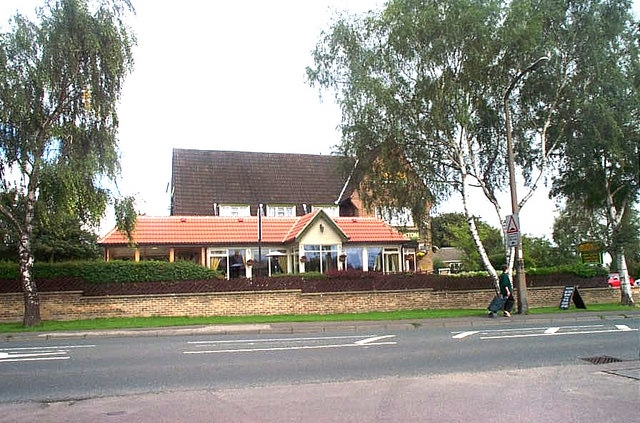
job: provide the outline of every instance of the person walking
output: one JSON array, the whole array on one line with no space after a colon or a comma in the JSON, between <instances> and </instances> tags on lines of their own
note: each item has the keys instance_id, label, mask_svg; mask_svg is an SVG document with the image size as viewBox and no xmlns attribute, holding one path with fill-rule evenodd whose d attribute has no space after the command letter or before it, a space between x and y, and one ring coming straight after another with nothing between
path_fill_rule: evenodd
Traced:
<instances>
[{"instance_id":1,"label":"person walking","mask_svg":"<svg viewBox=\"0 0 640 423\"><path fill-rule=\"evenodd\" d=\"M502 272L499 278L499 283L500 295L504 298L506 298L503 309L503 313L504 317L511 317L511 311L514 304L513 287L509 273L507 271L509 266L503 265L502 268Z\"/></svg>"}]
</instances>

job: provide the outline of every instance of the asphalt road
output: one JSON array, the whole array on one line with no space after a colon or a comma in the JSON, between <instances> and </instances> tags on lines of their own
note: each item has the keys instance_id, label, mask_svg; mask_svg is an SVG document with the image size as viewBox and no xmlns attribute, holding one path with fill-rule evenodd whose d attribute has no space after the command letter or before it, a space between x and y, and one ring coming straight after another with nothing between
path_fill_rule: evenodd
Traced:
<instances>
[{"instance_id":1,"label":"asphalt road","mask_svg":"<svg viewBox=\"0 0 640 423\"><path fill-rule=\"evenodd\" d=\"M640 413L640 338L638 317L589 315L579 318L533 318L517 316L512 319L463 319L434 322L376 322L352 324L307 325L238 326L221 334L216 328L188 328L177 332L91 333L36 337L30 336L0 344L0 421L89 421L135 421L440 421L444 418L467 421L512 421L515 412L520 421L537 421L544 416L570 421L633 421Z\"/></svg>"}]
</instances>

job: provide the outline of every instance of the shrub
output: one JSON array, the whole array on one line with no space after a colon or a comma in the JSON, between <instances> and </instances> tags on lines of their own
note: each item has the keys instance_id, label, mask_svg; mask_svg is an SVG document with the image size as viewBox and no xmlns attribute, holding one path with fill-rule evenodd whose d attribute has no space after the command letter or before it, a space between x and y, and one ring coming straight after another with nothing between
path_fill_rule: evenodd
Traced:
<instances>
[{"instance_id":1,"label":"shrub","mask_svg":"<svg viewBox=\"0 0 640 423\"><path fill-rule=\"evenodd\" d=\"M77 278L89 283L113 283L156 281L197 280L220 279L220 273L201 266L189 261L178 261L173 263L158 261L145 261L141 262L123 261L80 261L76 262L47 263L43 262L34 264L34 277L38 279L73 278ZM19 278L19 268L18 263L0 262L0 279L8 279L13 280Z\"/></svg>"}]
</instances>

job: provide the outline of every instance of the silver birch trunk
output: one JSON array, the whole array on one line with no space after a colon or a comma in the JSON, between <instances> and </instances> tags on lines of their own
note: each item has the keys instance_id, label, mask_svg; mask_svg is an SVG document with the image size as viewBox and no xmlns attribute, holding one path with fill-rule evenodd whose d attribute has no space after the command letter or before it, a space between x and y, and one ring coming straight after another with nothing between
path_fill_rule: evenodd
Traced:
<instances>
[{"instance_id":1,"label":"silver birch trunk","mask_svg":"<svg viewBox=\"0 0 640 423\"><path fill-rule=\"evenodd\" d=\"M626 305L633 306L634 302L633 298L628 270L626 262L626 258L623 247L616 253L617 259L617 263L618 271L620 278L621 302L622 305Z\"/></svg>"},{"instance_id":2,"label":"silver birch trunk","mask_svg":"<svg viewBox=\"0 0 640 423\"><path fill-rule=\"evenodd\" d=\"M37 191L32 183L28 187L24 225L20 234L19 248L19 262L24 298L24 309L23 326L28 327L37 325L41 322L40 309L40 300L36 282L33 276L33 270L34 258L32 250L32 245L33 223L35 211L35 205L37 197Z\"/></svg>"},{"instance_id":3,"label":"silver birch trunk","mask_svg":"<svg viewBox=\"0 0 640 423\"><path fill-rule=\"evenodd\" d=\"M464 170L464 166L462 166L461 177L462 184L461 184L464 213L474 243L479 253L483 265L491 277L495 289L498 294L499 290L499 276L491 263L483 244L480 238L474 218L471 214L468 207L469 197L468 199L469 191L467 176L467 174Z\"/></svg>"}]
</instances>

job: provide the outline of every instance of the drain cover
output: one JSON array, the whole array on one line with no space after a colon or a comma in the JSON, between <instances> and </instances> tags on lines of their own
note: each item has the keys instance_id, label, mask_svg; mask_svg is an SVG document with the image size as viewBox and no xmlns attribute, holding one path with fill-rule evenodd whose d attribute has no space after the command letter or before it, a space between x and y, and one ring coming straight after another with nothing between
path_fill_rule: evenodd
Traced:
<instances>
[{"instance_id":1,"label":"drain cover","mask_svg":"<svg viewBox=\"0 0 640 423\"><path fill-rule=\"evenodd\" d=\"M583 361L586 361L591 363L595 365L604 364L614 363L616 362L620 362L624 361L620 359L615 357L607 356L598 356L594 357L582 358Z\"/></svg>"}]
</instances>

